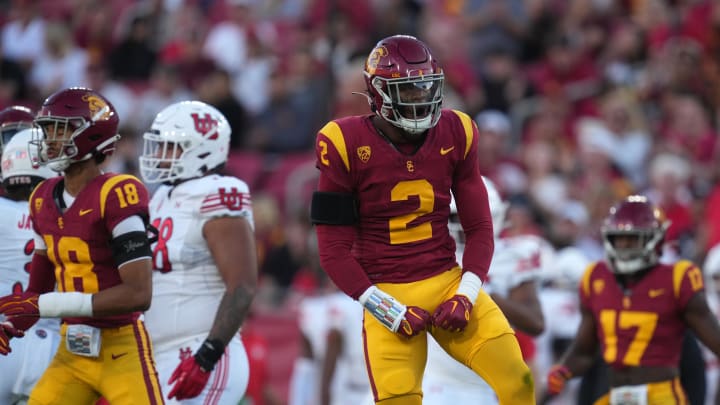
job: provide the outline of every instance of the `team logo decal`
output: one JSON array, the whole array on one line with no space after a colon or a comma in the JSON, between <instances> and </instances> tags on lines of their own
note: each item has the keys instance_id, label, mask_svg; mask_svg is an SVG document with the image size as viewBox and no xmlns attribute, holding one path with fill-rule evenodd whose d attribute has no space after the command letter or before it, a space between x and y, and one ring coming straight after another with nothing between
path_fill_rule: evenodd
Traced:
<instances>
[{"instance_id":1,"label":"team logo decal","mask_svg":"<svg viewBox=\"0 0 720 405\"><path fill-rule=\"evenodd\" d=\"M361 146L357 148L357 154L359 158L363 163L367 163L369 160L371 156L371 150L370 146Z\"/></svg>"},{"instance_id":2,"label":"team logo decal","mask_svg":"<svg viewBox=\"0 0 720 405\"><path fill-rule=\"evenodd\" d=\"M380 59L389 54L385 46L375 47L371 53L368 58L366 64L366 69L370 74L374 74L378 66Z\"/></svg>"},{"instance_id":3,"label":"team logo decal","mask_svg":"<svg viewBox=\"0 0 720 405\"><path fill-rule=\"evenodd\" d=\"M593 291L595 295L599 294L603 291L604 287L604 280L598 279L600 280L594 280L593 283Z\"/></svg>"},{"instance_id":4,"label":"team logo decal","mask_svg":"<svg viewBox=\"0 0 720 405\"><path fill-rule=\"evenodd\" d=\"M210 131L216 129L218 125L218 121L214 119L211 115L207 113L201 118L197 113L193 113L191 116L194 122L194 126L196 131L206 136ZM217 131L207 138L208 139L213 140L218 138Z\"/></svg>"},{"instance_id":5,"label":"team logo decal","mask_svg":"<svg viewBox=\"0 0 720 405\"><path fill-rule=\"evenodd\" d=\"M224 188L220 188L219 193L220 203L225 206L229 209L234 211L242 209L244 204L244 197L243 193L238 192L237 188L233 187L229 191Z\"/></svg>"},{"instance_id":6,"label":"team logo decal","mask_svg":"<svg viewBox=\"0 0 720 405\"><path fill-rule=\"evenodd\" d=\"M43 203L43 199L41 198L36 198L35 201L35 212L40 211L41 208Z\"/></svg>"},{"instance_id":7,"label":"team logo decal","mask_svg":"<svg viewBox=\"0 0 720 405\"><path fill-rule=\"evenodd\" d=\"M180 348L179 351L179 358L180 360L184 360L191 357L193 354L192 355L192 350L188 347L184 347L186 348Z\"/></svg>"},{"instance_id":8,"label":"team logo decal","mask_svg":"<svg viewBox=\"0 0 720 405\"><path fill-rule=\"evenodd\" d=\"M406 163L406 167L409 173L410 172L414 172L415 168L414 167L414 163L410 160L409 159Z\"/></svg>"},{"instance_id":9,"label":"team logo decal","mask_svg":"<svg viewBox=\"0 0 720 405\"><path fill-rule=\"evenodd\" d=\"M91 113L91 116L97 120L107 120L110 116L110 109L105 101L99 97L91 94L85 94L82 98L82 100L88 103L88 107ZM99 117L94 117L100 112L104 110L106 111Z\"/></svg>"}]
</instances>

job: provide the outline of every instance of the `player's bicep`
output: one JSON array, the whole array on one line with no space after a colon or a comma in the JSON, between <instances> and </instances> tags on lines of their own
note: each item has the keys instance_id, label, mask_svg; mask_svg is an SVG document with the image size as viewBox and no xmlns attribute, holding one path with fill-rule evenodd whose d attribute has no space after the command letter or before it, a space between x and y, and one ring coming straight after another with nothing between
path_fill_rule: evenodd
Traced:
<instances>
[{"instance_id":1,"label":"player's bicep","mask_svg":"<svg viewBox=\"0 0 720 405\"><path fill-rule=\"evenodd\" d=\"M207 220L203 226L202 232L215 263L228 289L232 290L239 287L243 287L252 290L256 287L258 273L255 241L252 226L246 218L235 216L223 216Z\"/></svg>"},{"instance_id":2,"label":"player's bicep","mask_svg":"<svg viewBox=\"0 0 720 405\"><path fill-rule=\"evenodd\" d=\"M581 306L581 319L575 337L563 357L562 362L575 372L579 371L584 372L587 366L592 363L595 356L598 345L596 330L596 326L592 314L589 309Z\"/></svg>"},{"instance_id":3,"label":"player's bicep","mask_svg":"<svg viewBox=\"0 0 720 405\"><path fill-rule=\"evenodd\" d=\"M513 301L520 303L527 309L537 316L541 320L543 317L541 306L537 292L537 286L535 280L527 280L520 283L511 288L508 294L508 298Z\"/></svg>"},{"instance_id":4,"label":"player's bicep","mask_svg":"<svg viewBox=\"0 0 720 405\"><path fill-rule=\"evenodd\" d=\"M122 267L126 263L141 259L151 258L152 254L148 237L145 221L138 215L132 215L119 222L112 230L112 239L110 244L113 253L113 257L118 268Z\"/></svg>"},{"instance_id":5,"label":"player's bicep","mask_svg":"<svg viewBox=\"0 0 720 405\"><path fill-rule=\"evenodd\" d=\"M720 355L720 339L717 338L720 336L720 325L717 318L710 309L708 305L706 296L703 291L697 291L688 301L683 312L684 319L687 324L695 333L700 340L704 344L717 355Z\"/></svg>"}]
</instances>

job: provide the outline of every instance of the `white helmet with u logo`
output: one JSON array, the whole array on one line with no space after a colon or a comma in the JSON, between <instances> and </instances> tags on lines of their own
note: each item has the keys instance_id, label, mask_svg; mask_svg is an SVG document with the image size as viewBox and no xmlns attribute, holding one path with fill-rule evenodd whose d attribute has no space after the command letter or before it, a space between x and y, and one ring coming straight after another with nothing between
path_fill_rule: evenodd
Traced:
<instances>
[{"instance_id":1,"label":"white helmet with u logo","mask_svg":"<svg viewBox=\"0 0 720 405\"><path fill-rule=\"evenodd\" d=\"M184 101L170 105L157 114L149 130L144 135L144 154L139 158L141 175L146 183L171 182L204 176L208 172L218 169L227 161L229 152L231 129L227 119L215 107L199 101Z\"/></svg>"}]
</instances>

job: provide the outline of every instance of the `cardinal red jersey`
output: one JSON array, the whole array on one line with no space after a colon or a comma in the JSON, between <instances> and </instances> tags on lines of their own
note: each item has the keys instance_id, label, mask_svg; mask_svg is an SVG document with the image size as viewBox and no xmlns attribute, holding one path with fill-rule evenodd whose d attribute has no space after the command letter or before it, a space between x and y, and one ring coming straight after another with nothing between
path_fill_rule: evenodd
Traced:
<instances>
[{"instance_id":1,"label":"cardinal red jersey","mask_svg":"<svg viewBox=\"0 0 720 405\"><path fill-rule=\"evenodd\" d=\"M591 311L595 319L598 338L600 342L605 362L615 368L621 368L630 366L669 367L677 367L684 333L686 325L683 319L683 313L688 302L693 295L704 289L701 271L691 262L682 260L673 265L658 265L649 271L638 281L624 290L606 263L602 262L589 266L582 278L580 286L581 305Z\"/></svg>"},{"instance_id":2,"label":"cardinal red jersey","mask_svg":"<svg viewBox=\"0 0 720 405\"><path fill-rule=\"evenodd\" d=\"M455 266L455 244L447 229L451 194L450 190L455 178L477 169L477 130L470 117L460 111L444 110L438 124L429 131L424 142L415 153L407 154L399 151L374 128L370 116L355 116L334 120L321 129L316 139L317 167L335 183L355 193L359 208L358 232L353 249L353 256L366 271L371 282L407 282L421 280Z\"/></svg>"},{"instance_id":3,"label":"cardinal red jersey","mask_svg":"<svg viewBox=\"0 0 720 405\"><path fill-rule=\"evenodd\" d=\"M123 220L134 215L140 215L143 219L148 217L148 193L143 184L135 177L127 175L104 174L92 179L77 196L74 202L64 211L59 207L56 196L63 194L62 177L48 179L37 187L30 199L31 218L35 232L43 238L47 247L47 256L55 266L55 278L58 291L94 293L120 284L121 280L114 258L110 242L112 238L112 229ZM96 318L67 318L62 320L68 324L81 323L98 327L115 327L129 324L140 315L136 313Z\"/></svg>"}]
</instances>

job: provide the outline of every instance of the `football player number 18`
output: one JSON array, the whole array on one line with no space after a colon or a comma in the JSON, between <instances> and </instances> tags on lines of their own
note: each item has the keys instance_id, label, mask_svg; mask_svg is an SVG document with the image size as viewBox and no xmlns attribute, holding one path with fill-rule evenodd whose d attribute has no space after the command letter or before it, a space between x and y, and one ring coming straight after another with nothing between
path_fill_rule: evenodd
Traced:
<instances>
[{"instance_id":1,"label":"football player number 18","mask_svg":"<svg viewBox=\"0 0 720 405\"><path fill-rule=\"evenodd\" d=\"M415 242L432 238L432 226L430 222L426 222L415 225L409 224L422 216L432 212L434 207L434 191L432 186L426 179L418 179L420 180L402 181L394 186L391 191L391 201L398 201L406 200L415 195L419 200L419 205L417 209L409 213L391 218L389 222L390 243L394 245Z\"/></svg>"},{"instance_id":2,"label":"football player number 18","mask_svg":"<svg viewBox=\"0 0 720 405\"><path fill-rule=\"evenodd\" d=\"M89 246L85 241L77 237L65 236L58 239L56 244L50 235L44 235L44 239L47 247L47 255L54 262L61 267L61 274L55 274L58 279L58 290L65 292L69 292L73 291L93 293L99 291L99 286L97 276L93 271L93 264L91 260Z\"/></svg>"},{"instance_id":3,"label":"football player number 18","mask_svg":"<svg viewBox=\"0 0 720 405\"><path fill-rule=\"evenodd\" d=\"M51 235L44 235L48 257L61 268L60 274L56 274L60 282L58 288L66 292L75 291L92 293L100 291L97 275L93 272L94 265L91 259L89 245L79 237L66 236L60 237L56 244ZM139 203L139 195L135 184L127 183L119 187L115 187L114 191L117 195L119 207L122 208Z\"/></svg>"}]
</instances>

